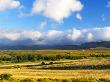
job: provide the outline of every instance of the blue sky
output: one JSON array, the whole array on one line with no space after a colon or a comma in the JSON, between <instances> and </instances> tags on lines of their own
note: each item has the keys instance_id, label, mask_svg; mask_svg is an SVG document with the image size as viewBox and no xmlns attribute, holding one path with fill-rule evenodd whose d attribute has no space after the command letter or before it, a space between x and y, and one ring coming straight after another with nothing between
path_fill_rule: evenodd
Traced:
<instances>
[{"instance_id":1,"label":"blue sky","mask_svg":"<svg viewBox=\"0 0 110 82\"><path fill-rule=\"evenodd\" d=\"M37 32L41 33L41 35L49 34L50 31L55 31L52 33L63 32L67 31L66 32L68 35L66 36L64 33L62 37L67 37L69 35L68 31L73 31L70 33L71 35L71 41L68 40L67 43L76 43L74 39L81 41L82 37L80 35L81 35L82 31L86 29L87 30L92 30L92 32L88 31L87 32L89 37L89 34L92 38L92 40L86 40L89 41L96 41L96 39L93 39L94 34L93 30L97 28L99 28L103 31L104 31L106 27L108 29L110 26L110 0L67 0L69 1L65 0L0 0L0 29L4 31L9 30L7 31L12 32L16 30L18 34L19 29L21 31L25 31L29 33L31 31ZM110 37L109 36L105 39L106 38L102 39L103 35L99 40L109 40ZM4 33L5 39L7 39L6 35ZM36 34L36 36L35 38L39 37ZM16 38L16 36L12 36L15 38ZM8 40L11 40L9 37ZM87 38L87 36L83 35ZM81 37L77 37L78 35ZM3 39L4 39L3 35L2 38ZM47 40L47 42L49 41L51 40ZM18 40L18 37L17 39L14 40ZM78 32L79 32L79 34L77 34ZM39 35L40 39L41 37ZM97 31L98 32L101 30ZM26 36L25 38L27 39ZM81 31L81 33L80 32L79 31ZM100 34L99 32L98 34ZM30 39L29 37L28 39ZM80 43L79 41L78 43ZM50 5L47 5L48 4ZM32 40L32 37L31 38Z\"/></svg>"},{"instance_id":2,"label":"blue sky","mask_svg":"<svg viewBox=\"0 0 110 82\"><path fill-rule=\"evenodd\" d=\"M31 29L35 29L39 30L39 27L38 27L40 23L44 21L48 23L47 24L43 30L46 31L44 30L54 29L63 30L75 27L76 28L86 28L103 27L110 26L110 14L109 16L110 12L110 8L107 7L107 4L109 0L100 0L100 3L99 0L81 0L81 2L84 6L82 10L79 12L82 17L82 20L78 20L74 15L74 13L71 13L71 17L70 15L69 17L64 19L62 24L56 24L54 23L59 23L50 18L46 17L42 15L28 16L24 16L20 17L18 16L20 13L21 12L25 14L30 14L32 7L33 4L35 0L19 0L19 1L24 8L18 9L9 9L2 11L0 11L0 28L11 29L9 28L14 29L27 29L25 30L29 29L29 30ZM102 15L105 19L104 21L102 17ZM52 25L55 24L55 26Z\"/></svg>"}]
</instances>

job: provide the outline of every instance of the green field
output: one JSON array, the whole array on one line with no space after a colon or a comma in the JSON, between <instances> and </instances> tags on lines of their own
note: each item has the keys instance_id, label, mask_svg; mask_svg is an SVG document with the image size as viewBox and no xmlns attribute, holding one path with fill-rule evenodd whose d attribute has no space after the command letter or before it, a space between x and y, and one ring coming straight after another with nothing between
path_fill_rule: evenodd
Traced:
<instances>
[{"instance_id":1,"label":"green field","mask_svg":"<svg viewBox=\"0 0 110 82\"><path fill-rule=\"evenodd\" d=\"M99 49L94 50L90 49L92 50L1 50L0 53L0 82L110 82L110 51L109 49L101 50L97 50Z\"/></svg>"}]
</instances>

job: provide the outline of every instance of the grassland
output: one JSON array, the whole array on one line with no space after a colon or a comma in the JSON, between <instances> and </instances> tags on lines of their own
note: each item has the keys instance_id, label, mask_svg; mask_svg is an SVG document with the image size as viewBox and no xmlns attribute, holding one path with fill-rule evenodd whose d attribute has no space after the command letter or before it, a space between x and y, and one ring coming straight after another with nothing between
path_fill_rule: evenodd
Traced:
<instances>
[{"instance_id":1,"label":"grassland","mask_svg":"<svg viewBox=\"0 0 110 82\"><path fill-rule=\"evenodd\" d=\"M110 82L110 51L109 49L105 50L107 49L103 50L16 50L1 50L0 53L0 81L3 82Z\"/></svg>"}]
</instances>

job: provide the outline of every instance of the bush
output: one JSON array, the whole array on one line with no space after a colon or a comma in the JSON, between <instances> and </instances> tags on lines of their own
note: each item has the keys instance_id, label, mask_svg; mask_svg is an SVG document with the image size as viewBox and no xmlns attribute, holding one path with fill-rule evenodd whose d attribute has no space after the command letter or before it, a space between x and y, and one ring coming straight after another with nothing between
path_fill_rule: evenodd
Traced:
<instances>
[{"instance_id":1,"label":"bush","mask_svg":"<svg viewBox=\"0 0 110 82\"><path fill-rule=\"evenodd\" d=\"M53 62L49 62L49 64L53 64Z\"/></svg>"},{"instance_id":2,"label":"bush","mask_svg":"<svg viewBox=\"0 0 110 82\"><path fill-rule=\"evenodd\" d=\"M101 82L96 80L98 79L85 78L81 78L77 79L72 79L72 82Z\"/></svg>"},{"instance_id":3,"label":"bush","mask_svg":"<svg viewBox=\"0 0 110 82\"><path fill-rule=\"evenodd\" d=\"M67 82L67 80L65 79L63 79L62 82Z\"/></svg>"},{"instance_id":4,"label":"bush","mask_svg":"<svg viewBox=\"0 0 110 82\"><path fill-rule=\"evenodd\" d=\"M31 61L35 61L35 56L32 54L18 54L13 56L12 55L11 61L15 63L22 62Z\"/></svg>"},{"instance_id":5,"label":"bush","mask_svg":"<svg viewBox=\"0 0 110 82\"><path fill-rule=\"evenodd\" d=\"M33 82L29 79L23 79L25 80L21 80L21 82Z\"/></svg>"},{"instance_id":6,"label":"bush","mask_svg":"<svg viewBox=\"0 0 110 82\"><path fill-rule=\"evenodd\" d=\"M42 62L41 65L45 65L45 62Z\"/></svg>"},{"instance_id":7,"label":"bush","mask_svg":"<svg viewBox=\"0 0 110 82\"><path fill-rule=\"evenodd\" d=\"M99 82L110 82L110 79L105 78L101 78L100 77Z\"/></svg>"},{"instance_id":8,"label":"bush","mask_svg":"<svg viewBox=\"0 0 110 82\"><path fill-rule=\"evenodd\" d=\"M62 56L60 55L56 55L56 59L62 59Z\"/></svg>"},{"instance_id":9,"label":"bush","mask_svg":"<svg viewBox=\"0 0 110 82\"><path fill-rule=\"evenodd\" d=\"M10 79L12 75L10 74L1 74L0 77L1 80L9 80Z\"/></svg>"},{"instance_id":10,"label":"bush","mask_svg":"<svg viewBox=\"0 0 110 82\"><path fill-rule=\"evenodd\" d=\"M43 79L37 79L37 82L43 82Z\"/></svg>"},{"instance_id":11,"label":"bush","mask_svg":"<svg viewBox=\"0 0 110 82\"><path fill-rule=\"evenodd\" d=\"M37 55L36 58L36 60L43 60L43 57L41 55Z\"/></svg>"}]
</instances>

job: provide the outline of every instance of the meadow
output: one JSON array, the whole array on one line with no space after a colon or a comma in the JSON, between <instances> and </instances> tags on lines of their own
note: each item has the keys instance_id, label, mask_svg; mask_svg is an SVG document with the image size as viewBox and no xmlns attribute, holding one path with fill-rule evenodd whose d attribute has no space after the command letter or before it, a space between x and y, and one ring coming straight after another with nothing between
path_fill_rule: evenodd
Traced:
<instances>
[{"instance_id":1,"label":"meadow","mask_svg":"<svg viewBox=\"0 0 110 82\"><path fill-rule=\"evenodd\" d=\"M0 82L110 82L110 50L108 49L89 49L87 50L1 50L0 53Z\"/></svg>"}]
</instances>

